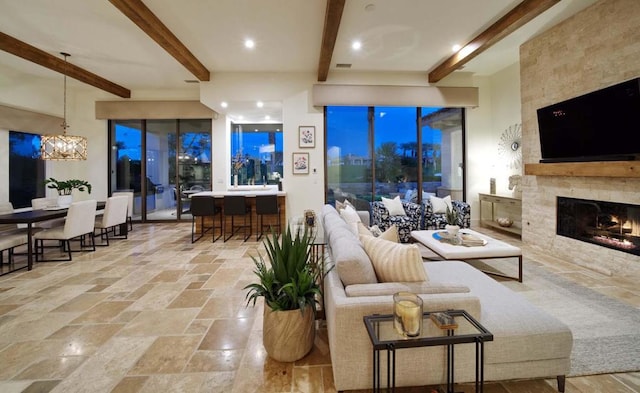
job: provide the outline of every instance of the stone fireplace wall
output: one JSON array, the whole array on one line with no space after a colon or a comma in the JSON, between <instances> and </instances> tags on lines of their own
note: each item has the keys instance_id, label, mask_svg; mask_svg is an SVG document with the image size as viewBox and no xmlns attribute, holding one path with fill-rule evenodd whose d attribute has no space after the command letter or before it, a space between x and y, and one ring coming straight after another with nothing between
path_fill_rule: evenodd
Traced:
<instances>
[{"instance_id":1,"label":"stone fireplace wall","mask_svg":"<svg viewBox=\"0 0 640 393\"><path fill-rule=\"evenodd\" d=\"M536 112L539 108L640 76L640 0L601 0L590 7L523 44L520 49L522 118L523 124L523 163L538 163L541 157ZM569 176L536 176L526 175L523 181L523 204L522 221L524 242L559 257L607 274L640 277L640 257L556 235L556 196L640 204L640 178L573 177ZM602 138L615 137L615 130L602 130Z\"/></svg>"}]
</instances>

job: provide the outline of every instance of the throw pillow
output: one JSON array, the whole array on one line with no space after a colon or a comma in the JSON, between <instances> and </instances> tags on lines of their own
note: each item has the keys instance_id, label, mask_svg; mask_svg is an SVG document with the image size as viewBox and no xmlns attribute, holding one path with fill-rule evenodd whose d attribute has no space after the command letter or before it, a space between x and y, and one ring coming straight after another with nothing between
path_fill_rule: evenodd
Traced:
<instances>
[{"instance_id":1,"label":"throw pillow","mask_svg":"<svg viewBox=\"0 0 640 393\"><path fill-rule=\"evenodd\" d=\"M396 225L392 225L392 226L388 228L388 229L377 236L377 238L390 241L397 243L399 243L399 237L398 230Z\"/></svg>"},{"instance_id":2,"label":"throw pillow","mask_svg":"<svg viewBox=\"0 0 640 393\"><path fill-rule=\"evenodd\" d=\"M406 213L403 207L402 202L399 196L397 196L393 199L389 199L382 196L382 201L385 207L389 211L389 215L394 216L399 215L406 216Z\"/></svg>"},{"instance_id":3,"label":"throw pillow","mask_svg":"<svg viewBox=\"0 0 640 393\"><path fill-rule=\"evenodd\" d=\"M367 228L362 222L358 222L358 235L371 237L375 237L397 243L399 242L399 237L397 227L396 225L393 225L383 232L381 232L377 225L372 226L371 228Z\"/></svg>"},{"instance_id":4,"label":"throw pillow","mask_svg":"<svg viewBox=\"0 0 640 393\"><path fill-rule=\"evenodd\" d=\"M385 232L381 232L377 225L372 226L371 228L367 228L363 223L359 222L358 225L358 234L360 237L360 241L362 241L362 236L373 237L377 237L378 239L382 239L387 240L391 242L398 243L400 242L400 238L398 236L398 229L395 225L391 225ZM377 229L377 234L373 229L373 228Z\"/></svg>"},{"instance_id":5,"label":"throw pillow","mask_svg":"<svg viewBox=\"0 0 640 393\"><path fill-rule=\"evenodd\" d=\"M354 208L348 205L347 205L340 211L340 215L343 220L348 223L356 223L361 222L360 216L358 214Z\"/></svg>"},{"instance_id":6,"label":"throw pillow","mask_svg":"<svg viewBox=\"0 0 640 393\"><path fill-rule=\"evenodd\" d=\"M416 245L410 245L397 243L373 237L361 236L360 239L363 244L365 250L371 261L377 277L380 282L408 282L427 281L428 279L419 251Z\"/></svg>"},{"instance_id":7,"label":"throw pillow","mask_svg":"<svg viewBox=\"0 0 640 393\"><path fill-rule=\"evenodd\" d=\"M382 232L378 225L374 225L370 227L369 226L369 230L373 236L378 237L382 234Z\"/></svg>"},{"instance_id":8,"label":"throw pillow","mask_svg":"<svg viewBox=\"0 0 640 393\"><path fill-rule=\"evenodd\" d=\"M430 201L433 209L433 213L446 213L447 208L448 208L452 211L453 209L450 196L446 196L445 198L439 198L435 196L430 196Z\"/></svg>"},{"instance_id":9,"label":"throw pillow","mask_svg":"<svg viewBox=\"0 0 640 393\"><path fill-rule=\"evenodd\" d=\"M368 228L361 222L359 222L357 223L358 235L369 236L374 236L373 232Z\"/></svg>"},{"instance_id":10,"label":"throw pillow","mask_svg":"<svg viewBox=\"0 0 640 393\"><path fill-rule=\"evenodd\" d=\"M358 223L362 221L359 216L355 210L349 205L345 205L345 207L340 211L340 215L343 220L348 224L349 228L354 235L358 236Z\"/></svg>"}]
</instances>

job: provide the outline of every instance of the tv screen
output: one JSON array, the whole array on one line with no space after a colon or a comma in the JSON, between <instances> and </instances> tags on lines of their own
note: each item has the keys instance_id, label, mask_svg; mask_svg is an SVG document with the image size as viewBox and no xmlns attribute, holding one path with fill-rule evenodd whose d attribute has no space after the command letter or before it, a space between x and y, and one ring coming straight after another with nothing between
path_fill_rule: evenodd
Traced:
<instances>
[{"instance_id":1,"label":"tv screen","mask_svg":"<svg viewBox=\"0 0 640 393\"><path fill-rule=\"evenodd\" d=\"M539 109L537 112L542 158L541 162L600 161L609 160L634 160L640 158L640 77L625 82Z\"/></svg>"}]
</instances>

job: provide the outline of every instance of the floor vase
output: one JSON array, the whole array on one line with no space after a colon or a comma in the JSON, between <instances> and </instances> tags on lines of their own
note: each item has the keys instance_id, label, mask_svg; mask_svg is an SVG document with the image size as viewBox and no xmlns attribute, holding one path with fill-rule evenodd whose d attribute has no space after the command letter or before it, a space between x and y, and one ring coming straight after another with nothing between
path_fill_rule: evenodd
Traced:
<instances>
[{"instance_id":1,"label":"floor vase","mask_svg":"<svg viewBox=\"0 0 640 393\"><path fill-rule=\"evenodd\" d=\"M265 305L263 319L263 343L268 355L275 360L283 362L292 362L301 359L312 350L315 337L315 314L312 307L306 307L304 313L299 310L277 311L272 311L269 307Z\"/></svg>"}]
</instances>

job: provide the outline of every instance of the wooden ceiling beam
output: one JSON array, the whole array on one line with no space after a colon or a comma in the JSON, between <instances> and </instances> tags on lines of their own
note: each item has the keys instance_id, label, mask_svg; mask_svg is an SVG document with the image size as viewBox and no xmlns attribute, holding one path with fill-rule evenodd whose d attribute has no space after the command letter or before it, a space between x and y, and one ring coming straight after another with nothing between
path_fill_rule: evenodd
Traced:
<instances>
[{"instance_id":1,"label":"wooden ceiling beam","mask_svg":"<svg viewBox=\"0 0 640 393\"><path fill-rule=\"evenodd\" d=\"M318 81L322 82L326 81L331 63L332 55L333 53L344 8L345 0L327 0L327 5L326 9L323 34L318 70Z\"/></svg>"},{"instance_id":2,"label":"wooden ceiling beam","mask_svg":"<svg viewBox=\"0 0 640 393\"><path fill-rule=\"evenodd\" d=\"M190 72L201 81L210 81L210 72L190 51L162 22L141 0L108 0L118 9L180 63Z\"/></svg>"},{"instance_id":3,"label":"wooden ceiling beam","mask_svg":"<svg viewBox=\"0 0 640 393\"><path fill-rule=\"evenodd\" d=\"M477 36L456 53L435 67L428 75L428 81L431 83L436 83L468 62L500 40L519 28L560 1L561 0L524 0L496 22Z\"/></svg>"},{"instance_id":4,"label":"wooden ceiling beam","mask_svg":"<svg viewBox=\"0 0 640 393\"><path fill-rule=\"evenodd\" d=\"M123 87L70 63L66 62L62 59L6 34L0 32L0 49L19 57L68 76L82 82L123 98L131 98L131 91Z\"/></svg>"}]
</instances>

